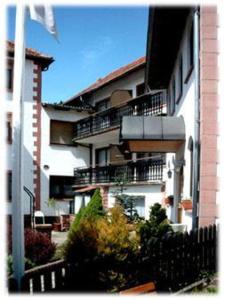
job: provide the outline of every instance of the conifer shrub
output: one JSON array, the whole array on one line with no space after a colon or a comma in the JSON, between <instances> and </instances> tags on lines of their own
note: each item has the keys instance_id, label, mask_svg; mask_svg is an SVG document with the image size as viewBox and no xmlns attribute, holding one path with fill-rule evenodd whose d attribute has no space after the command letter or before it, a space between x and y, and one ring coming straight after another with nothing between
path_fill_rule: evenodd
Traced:
<instances>
[{"instance_id":1,"label":"conifer shrub","mask_svg":"<svg viewBox=\"0 0 225 300\"><path fill-rule=\"evenodd\" d=\"M76 216L68 234L67 240L64 245L63 254L64 258L68 261L72 263L82 263L86 259L93 259L96 254L97 235L96 220L101 217L105 215L103 208L102 202L102 198L100 193L100 189L96 189L90 201L86 207L82 207Z\"/></svg>"},{"instance_id":2,"label":"conifer shrub","mask_svg":"<svg viewBox=\"0 0 225 300\"><path fill-rule=\"evenodd\" d=\"M155 242L159 241L162 237L169 233L173 232L172 228L169 223L169 221L166 214L166 210L164 208L163 209L159 203L155 203L150 209L150 211L149 220L144 221L140 223L139 228L140 240L141 250L142 254L148 256L151 252L151 242Z\"/></svg>"}]
</instances>

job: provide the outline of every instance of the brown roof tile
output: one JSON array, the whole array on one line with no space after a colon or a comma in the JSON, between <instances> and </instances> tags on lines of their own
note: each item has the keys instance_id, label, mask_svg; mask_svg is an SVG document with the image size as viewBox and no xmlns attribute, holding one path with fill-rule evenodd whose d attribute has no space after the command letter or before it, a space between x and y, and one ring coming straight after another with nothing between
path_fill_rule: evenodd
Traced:
<instances>
[{"instance_id":1,"label":"brown roof tile","mask_svg":"<svg viewBox=\"0 0 225 300\"><path fill-rule=\"evenodd\" d=\"M78 97L85 94L98 89L99 88L115 80L136 69L140 67L146 63L146 57L144 56L116 70L110 73L104 77L97 80L94 84L90 85L90 86L74 96L63 103L67 103L74 100Z\"/></svg>"},{"instance_id":2,"label":"brown roof tile","mask_svg":"<svg viewBox=\"0 0 225 300\"><path fill-rule=\"evenodd\" d=\"M26 57L32 59L36 61L39 61L43 68L48 66L49 65L54 61L53 57L51 57L42 53L39 52L31 48L26 48ZM7 50L8 52L13 54L14 52L14 42L10 41L7 41Z\"/></svg>"}]
</instances>

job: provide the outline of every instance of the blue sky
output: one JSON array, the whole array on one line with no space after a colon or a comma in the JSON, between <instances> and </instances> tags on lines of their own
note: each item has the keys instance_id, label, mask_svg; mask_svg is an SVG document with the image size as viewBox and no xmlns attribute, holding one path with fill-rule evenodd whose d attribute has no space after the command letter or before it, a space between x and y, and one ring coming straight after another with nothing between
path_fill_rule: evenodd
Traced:
<instances>
[{"instance_id":1,"label":"blue sky","mask_svg":"<svg viewBox=\"0 0 225 300\"><path fill-rule=\"evenodd\" d=\"M57 42L39 23L32 21L27 17L26 22L26 46L33 48L39 51L54 57L55 61L50 67L48 71L43 73L42 100L45 102L57 102L66 100L110 72L146 54L147 21L148 19L148 10L147 6L120 7L101 7L55 6L54 10L60 43ZM9 39L14 41L15 13L15 8L11 7L8 10L8 21L7 26Z\"/></svg>"}]
</instances>

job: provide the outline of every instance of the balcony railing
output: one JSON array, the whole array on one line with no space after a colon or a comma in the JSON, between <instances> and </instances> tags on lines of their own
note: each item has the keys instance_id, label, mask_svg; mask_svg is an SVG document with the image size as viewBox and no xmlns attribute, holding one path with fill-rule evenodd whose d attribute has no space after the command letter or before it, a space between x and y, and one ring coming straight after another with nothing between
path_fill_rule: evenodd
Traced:
<instances>
[{"instance_id":1,"label":"balcony railing","mask_svg":"<svg viewBox=\"0 0 225 300\"><path fill-rule=\"evenodd\" d=\"M76 122L74 128L74 139L84 138L90 135L98 133L110 128L119 127L122 116L137 115L159 115L163 113L163 108L164 104L163 97L163 92L158 92L151 95L147 94L140 96L122 105L110 108L102 112L97 113L94 115Z\"/></svg>"},{"instance_id":2,"label":"balcony railing","mask_svg":"<svg viewBox=\"0 0 225 300\"><path fill-rule=\"evenodd\" d=\"M78 169L74 169L75 185L83 185L103 183L108 183L129 182L140 182L159 181L163 181L163 168L166 162L162 159L158 160L145 160L134 162L130 162L126 164L121 165L116 165L100 166L93 168Z\"/></svg>"}]
</instances>

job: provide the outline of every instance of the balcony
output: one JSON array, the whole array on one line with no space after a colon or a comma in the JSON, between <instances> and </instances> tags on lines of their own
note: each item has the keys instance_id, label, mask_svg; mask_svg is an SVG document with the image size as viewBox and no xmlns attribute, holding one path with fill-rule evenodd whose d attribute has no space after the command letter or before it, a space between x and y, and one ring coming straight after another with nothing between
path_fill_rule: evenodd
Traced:
<instances>
[{"instance_id":1,"label":"balcony","mask_svg":"<svg viewBox=\"0 0 225 300\"><path fill-rule=\"evenodd\" d=\"M142 160L134 162L132 161L125 164L112 165L104 166L100 166L93 168L78 169L74 169L75 186L83 185L96 184L100 184L124 182L130 183L162 181L163 179L163 169L165 165L165 161L162 159L157 160Z\"/></svg>"},{"instance_id":2,"label":"balcony","mask_svg":"<svg viewBox=\"0 0 225 300\"><path fill-rule=\"evenodd\" d=\"M135 115L139 116L143 115L148 116L157 115L161 115L164 113L163 108L165 107L164 102L163 92L158 92L154 94L146 94L138 97L125 103L115 107L110 108L102 112L97 113L94 115L76 122L74 128L74 141L88 137L96 134L103 133L109 130L115 129L120 127L120 121L123 116L130 116Z\"/></svg>"}]
</instances>

